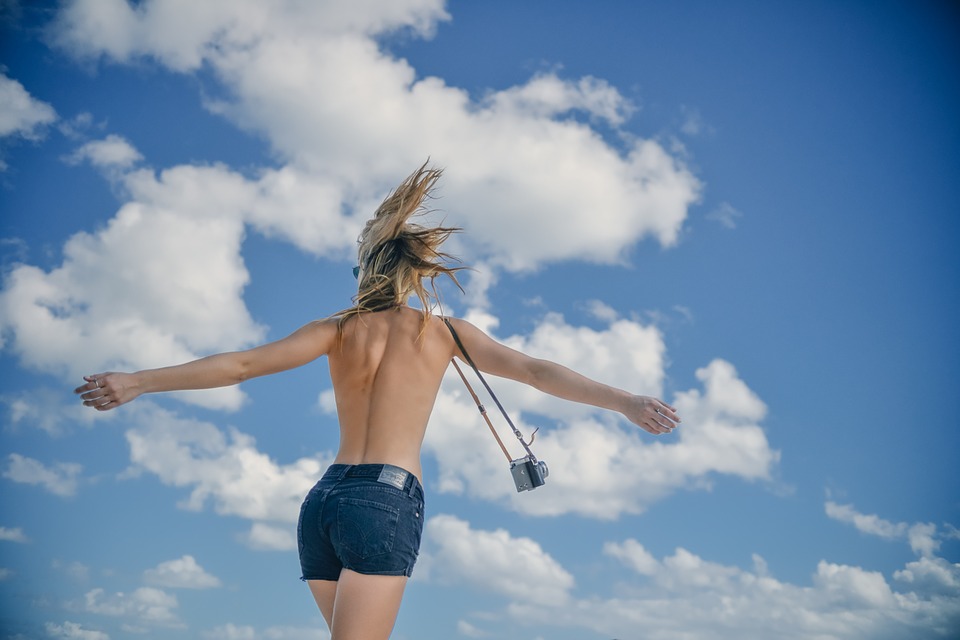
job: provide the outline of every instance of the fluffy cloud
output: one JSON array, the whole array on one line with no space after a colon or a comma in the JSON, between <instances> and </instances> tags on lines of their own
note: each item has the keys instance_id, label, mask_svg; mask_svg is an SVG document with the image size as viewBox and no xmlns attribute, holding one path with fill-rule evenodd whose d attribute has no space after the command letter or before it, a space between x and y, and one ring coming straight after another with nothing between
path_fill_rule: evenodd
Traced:
<instances>
[{"instance_id":1,"label":"fluffy cloud","mask_svg":"<svg viewBox=\"0 0 960 640\"><path fill-rule=\"evenodd\" d=\"M201 510L209 500L217 513L261 521L288 523L295 522L304 496L330 462L330 458L303 458L286 465L279 464L257 449L253 437L232 429L226 434L210 423L181 418L145 403L138 409L134 420L139 425L126 432L133 471L150 471L166 484L181 487L191 487L190 496L181 504L186 509ZM251 533L251 540L261 542L261 546L278 547L273 529L258 529ZM274 542L269 545L265 542L268 538Z\"/></svg>"},{"instance_id":2,"label":"fluffy cloud","mask_svg":"<svg viewBox=\"0 0 960 640\"><path fill-rule=\"evenodd\" d=\"M127 140L112 133L102 140L91 141L84 144L66 159L69 163L76 164L86 160L95 166L102 169L128 169L141 160L142 156Z\"/></svg>"},{"instance_id":3,"label":"fluffy cloud","mask_svg":"<svg viewBox=\"0 0 960 640\"><path fill-rule=\"evenodd\" d=\"M264 330L253 321L240 295L249 277L239 253L244 230L242 221L221 212L229 203L217 207L217 192L233 192L230 173L209 169L204 192L209 198L196 197L191 208L165 202L161 193L152 201L131 202L123 207L106 227L93 234L80 232L65 244L63 265L49 272L24 264L8 272L0 298L0 325L12 333L9 347L31 368L70 376L75 380L98 369L136 369L188 360L203 352L232 349L261 340ZM199 404L220 408L238 408L244 396L234 387L186 396ZM145 190L155 183L141 173L130 176L131 186Z\"/></svg>"},{"instance_id":4,"label":"fluffy cloud","mask_svg":"<svg viewBox=\"0 0 960 640\"><path fill-rule=\"evenodd\" d=\"M422 554L418 564L418 573L429 580L444 583L467 583L486 589L522 603L548 604L559 605L567 601L574 584L574 578L564 569L532 539L514 537L502 529L491 531L473 529L469 523L451 515L437 515L426 522L424 533L424 547L430 551Z\"/></svg>"},{"instance_id":5,"label":"fluffy cloud","mask_svg":"<svg viewBox=\"0 0 960 640\"><path fill-rule=\"evenodd\" d=\"M28 138L33 138L37 136L38 128L56 121L56 111L48 104L37 100L30 95L21 83L3 74L0 77L0 137L18 135Z\"/></svg>"},{"instance_id":6,"label":"fluffy cloud","mask_svg":"<svg viewBox=\"0 0 960 640\"><path fill-rule=\"evenodd\" d=\"M297 539L292 528L272 526L261 522L254 522L248 534L241 539L252 549L286 551L297 551Z\"/></svg>"},{"instance_id":7,"label":"fluffy cloud","mask_svg":"<svg viewBox=\"0 0 960 640\"><path fill-rule=\"evenodd\" d=\"M634 321L608 317L606 328L601 330L568 324L561 315L548 312L528 336L511 336L504 339L504 344L531 356L560 362L583 375L607 384L618 386L630 385L630 391L660 397L665 375L665 347L661 333L655 326L646 326ZM528 386L510 381L497 382L497 392L509 406L519 406L524 411L558 419L590 415L594 410L589 407L572 404L537 391Z\"/></svg>"},{"instance_id":8,"label":"fluffy cloud","mask_svg":"<svg viewBox=\"0 0 960 640\"><path fill-rule=\"evenodd\" d=\"M237 625L229 623L207 631L203 633L202 637L209 640L329 640L330 636L326 631L315 628L283 627L270 627L261 631L249 625Z\"/></svg>"},{"instance_id":9,"label":"fluffy cloud","mask_svg":"<svg viewBox=\"0 0 960 640\"><path fill-rule=\"evenodd\" d=\"M625 565L642 575L654 575L659 568L659 564L653 556L637 541L633 539L629 539L621 543L606 543L603 550L605 554L622 560Z\"/></svg>"},{"instance_id":10,"label":"fluffy cloud","mask_svg":"<svg viewBox=\"0 0 960 640\"><path fill-rule=\"evenodd\" d=\"M85 629L79 624L72 622L66 621L61 625L49 622L45 624L45 629L48 635L53 638L60 638L74 640L109 640L109 635L101 631Z\"/></svg>"},{"instance_id":11,"label":"fluffy cloud","mask_svg":"<svg viewBox=\"0 0 960 640\"><path fill-rule=\"evenodd\" d=\"M545 486L537 489L536 501L516 492L507 468L470 398L456 374L448 373L425 439L424 448L436 456L439 467L439 489L505 503L516 510L535 515L575 514L611 520L625 513L640 513L651 503L678 489L704 485L712 473L725 473L751 480L769 480L780 453L770 447L759 421L765 416L766 406L738 376L732 364L718 359L696 372L705 389L678 393L676 405L684 421L674 434L656 441L633 425L592 408L565 403L498 378L490 382L522 432L529 434L547 415L558 423L543 425L533 449L553 470ZM663 378L664 345L659 331L630 320L612 319L604 331L571 326L558 316L549 314L528 338L513 336L503 342L534 355L550 358L619 387L628 383L632 391L659 396ZM518 458L519 446L494 410L491 418L501 429L501 437ZM483 328L496 327L496 317L469 315Z\"/></svg>"},{"instance_id":12,"label":"fluffy cloud","mask_svg":"<svg viewBox=\"0 0 960 640\"><path fill-rule=\"evenodd\" d=\"M419 78L407 61L391 56L378 45L377 36L403 28L426 38L447 15L440 1L276 3L267 11L256 2L208 3L202 11L193 11L189 29L175 19L181 7L177 0L155 0L135 8L119 3L74 2L61 12L51 34L60 47L82 57L106 57L124 64L145 55L176 71L191 72L208 63L232 97L207 103L210 108L265 136L281 156L319 181L344 186L343 208L368 211L382 192L429 154L451 167L443 194L456 203L457 220L471 231L477 250L493 255L491 263L514 269L532 268L545 261L575 258L604 262L618 261L625 249L647 234L671 245L700 189L698 180L656 141L629 139L621 150L611 146L581 116L619 127L635 108L612 86L597 78L562 79L555 73L538 74L526 84L490 92L478 100L434 77Z\"/></svg>"},{"instance_id":13,"label":"fluffy cloud","mask_svg":"<svg viewBox=\"0 0 960 640\"><path fill-rule=\"evenodd\" d=\"M204 570L191 555L185 555L180 558L162 563L155 567L144 572L144 581L149 584L160 587L198 589L219 587L221 583L219 579Z\"/></svg>"},{"instance_id":14,"label":"fluffy cloud","mask_svg":"<svg viewBox=\"0 0 960 640\"><path fill-rule=\"evenodd\" d=\"M123 64L146 56L185 74L209 64L232 98L207 105L266 138L286 164L244 176L225 166L176 166L160 172L132 168L142 157L130 142L116 135L84 144L72 157L109 169L127 200L103 229L75 234L64 246L62 265L47 271L23 263L7 273L0 296L0 330L25 366L74 379L99 369L138 369L187 360L211 351L240 349L263 339L266 330L252 319L241 295L249 279L241 252L244 233L251 228L320 256L347 259L363 221L388 189L430 154L450 167L441 194L451 205L449 219L469 230L452 248L492 269L532 269L546 262L570 259L614 263L643 236L655 236L664 246L672 244L701 186L687 168L654 140L633 139L615 149L593 127L594 120L620 127L634 108L614 87L597 78L563 79L553 73L539 74L523 85L492 91L477 100L437 78L418 78L414 68L378 47L377 36L402 28L426 38L447 14L439 1L277 3L268 11L258 2L205 3L202 11L192 7L189 27L176 18L184 9L178 0L155 0L137 5L81 1L65 4L50 31L52 42L80 57L105 57ZM235 387L179 397L210 408L237 409L245 398Z\"/></svg>"},{"instance_id":15,"label":"fluffy cloud","mask_svg":"<svg viewBox=\"0 0 960 640\"><path fill-rule=\"evenodd\" d=\"M903 569L896 572L894 577L909 587L928 593L935 593L943 595L955 595L960 593L960 563L951 563L944 558L923 556L916 561L908 563Z\"/></svg>"},{"instance_id":16,"label":"fluffy cloud","mask_svg":"<svg viewBox=\"0 0 960 640\"><path fill-rule=\"evenodd\" d=\"M161 590L151 587L141 587L130 593L119 592L108 594L101 588L93 589L85 594L82 608L87 612L116 617L130 618L139 624L179 627L183 626L176 613L179 605L176 597Z\"/></svg>"},{"instance_id":17,"label":"fluffy cloud","mask_svg":"<svg viewBox=\"0 0 960 640\"><path fill-rule=\"evenodd\" d=\"M25 543L29 542L29 538L24 533L20 527L12 528L4 527L0 527L0 541L5 541L21 543Z\"/></svg>"},{"instance_id":18,"label":"fluffy cloud","mask_svg":"<svg viewBox=\"0 0 960 640\"><path fill-rule=\"evenodd\" d=\"M604 554L619 561L635 578L617 582L615 596L538 602L512 602L505 611L518 624L572 628L585 628L605 637L629 637L643 627L645 639L672 640L694 637L728 638L767 637L799 640L814 637L893 640L899 638L947 638L960 622L960 565L924 556L893 575L904 588L897 589L880 573L859 567L820 560L807 587L773 578L764 559L754 554L751 569L711 562L686 549L678 548L671 554L657 560L637 539L605 543ZM460 571L477 576L474 583L492 592L508 596L496 587L490 567L462 563ZM471 638L489 633L482 622L467 623ZM448 536L465 532L458 530L437 530Z\"/></svg>"},{"instance_id":19,"label":"fluffy cloud","mask_svg":"<svg viewBox=\"0 0 960 640\"><path fill-rule=\"evenodd\" d=\"M15 266L6 276L0 296L0 326L10 337L7 346L30 368L79 379L81 375L109 369L130 370L182 362L212 351L235 350L263 340L266 329L253 321L241 295L250 277L240 253L247 223L268 235L280 236L305 248L344 253L354 244L361 222L339 213L334 186L321 182L315 184L293 168L267 172L254 182L223 167L182 167L156 174L144 169L124 175L122 182L131 199L104 228L92 233L78 232L65 244L63 264L48 272L29 265ZM237 409L246 397L239 389L227 388L178 394L182 399L209 408Z\"/></svg>"},{"instance_id":20,"label":"fluffy cloud","mask_svg":"<svg viewBox=\"0 0 960 640\"><path fill-rule=\"evenodd\" d=\"M62 435L76 425L89 425L95 417L77 401L65 405L63 389L54 389L41 387L0 395L0 402L8 407L9 425L14 428L28 427L38 429L53 437Z\"/></svg>"},{"instance_id":21,"label":"fluffy cloud","mask_svg":"<svg viewBox=\"0 0 960 640\"><path fill-rule=\"evenodd\" d=\"M14 453L8 455L8 464L2 476L15 482L41 486L55 495L66 497L75 495L79 481L78 477L82 470L82 466L75 463L56 463L49 467L37 460Z\"/></svg>"},{"instance_id":22,"label":"fluffy cloud","mask_svg":"<svg viewBox=\"0 0 960 640\"><path fill-rule=\"evenodd\" d=\"M894 523L872 514L863 514L859 512L851 505L841 505L829 500L825 503L825 511L828 516L836 520L854 525L861 532L890 540L907 539L913 551L918 554L928 558L932 556L940 547L940 537L948 537L943 534L938 534L937 527L932 523L917 523L911 524L904 522Z\"/></svg>"}]
</instances>

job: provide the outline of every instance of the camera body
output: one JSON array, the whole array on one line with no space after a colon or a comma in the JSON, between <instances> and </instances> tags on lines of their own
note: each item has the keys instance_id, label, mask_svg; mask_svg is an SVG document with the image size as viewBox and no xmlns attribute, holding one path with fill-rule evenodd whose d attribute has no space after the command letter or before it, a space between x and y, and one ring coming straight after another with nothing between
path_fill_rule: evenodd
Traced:
<instances>
[{"instance_id":1,"label":"camera body","mask_svg":"<svg viewBox=\"0 0 960 640\"><path fill-rule=\"evenodd\" d=\"M545 484L545 480L549 473L547 465L544 461L535 459L529 456L510 461L510 469L518 492L532 490Z\"/></svg>"}]
</instances>

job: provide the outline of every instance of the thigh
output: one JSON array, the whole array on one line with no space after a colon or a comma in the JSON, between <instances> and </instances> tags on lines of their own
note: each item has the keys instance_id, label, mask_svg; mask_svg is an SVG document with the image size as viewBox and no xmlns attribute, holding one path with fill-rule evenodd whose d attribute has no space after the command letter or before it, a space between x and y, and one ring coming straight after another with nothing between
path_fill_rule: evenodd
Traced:
<instances>
[{"instance_id":1,"label":"thigh","mask_svg":"<svg viewBox=\"0 0 960 640\"><path fill-rule=\"evenodd\" d=\"M331 633L336 640L387 640L394 626L408 578L404 576L367 575L344 569L336 586Z\"/></svg>"},{"instance_id":2,"label":"thigh","mask_svg":"<svg viewBox=\"0 0 960 640\"><path fill-rule=\"evenodd\" d=\"M335 599L337 592L338 582L331 580L308 580L306 581L317 604L329 628L332 628L332 622Z\"/></svg>"}]
</instances>

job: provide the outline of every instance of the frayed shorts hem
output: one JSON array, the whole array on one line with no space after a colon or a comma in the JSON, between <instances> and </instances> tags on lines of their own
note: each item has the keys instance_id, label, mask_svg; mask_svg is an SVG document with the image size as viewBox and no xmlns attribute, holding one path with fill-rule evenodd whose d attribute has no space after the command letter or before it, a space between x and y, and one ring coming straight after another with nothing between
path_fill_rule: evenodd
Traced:
<instances>
[{"instance_id":1,"label":"frayed shorts hem","mask_svg":"<svg viewBox=\"0 0 960 640\"><path fill-rule=\"evenodd\" d=\"M349 570L362 575L385 576L403 576L408 578L412 576L412 567L410 571L400 570L374 571L362 571L349 567L344 566L343 569ZM339 574L337 577L303 576L299 579L304 582L313 580L324 581L330 581L337 582L339 579Z\"/></svg>"}]
</instances>

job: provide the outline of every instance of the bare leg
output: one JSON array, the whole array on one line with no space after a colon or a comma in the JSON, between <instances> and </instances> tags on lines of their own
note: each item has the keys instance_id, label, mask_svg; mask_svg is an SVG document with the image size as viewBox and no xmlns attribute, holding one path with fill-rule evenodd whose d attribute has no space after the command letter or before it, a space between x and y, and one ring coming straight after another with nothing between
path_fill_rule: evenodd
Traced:
<instances>
[{"instance_id":1,"label":"bare leg","mask_svg":"<svg viewBox=\"0 0 960 640\"><path fill-rule=\"evenodd\" d=\"M337 582L329 581L309 580L308 584L324 617L331 629L331 640L388 640L394 626L408 578L403 576L366 575L343 569Z\"/></svg>"},{"instance_id":2,"label":"bare leg","mask_svg":"<svg viewBox=\"0 0 960 640\"><path fill-rule=\"evenodd\" d=\"M307 582L321 612L329 628L332 629L332 623L335 599L336 598L338 582L331 580L308 580Z\"/></svg>"}]
</instances>

